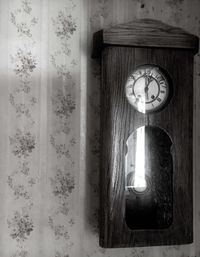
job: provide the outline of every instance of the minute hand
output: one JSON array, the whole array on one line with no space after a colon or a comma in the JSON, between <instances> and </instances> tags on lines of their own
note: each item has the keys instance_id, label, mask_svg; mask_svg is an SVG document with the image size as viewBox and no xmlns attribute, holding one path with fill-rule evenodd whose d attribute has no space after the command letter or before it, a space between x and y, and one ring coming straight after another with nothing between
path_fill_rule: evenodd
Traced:
<instances>
[{"instance_id":1,"label":"minute hand","mask_svg":"<svg viewBox=\"0 0 200 257\"><path fill-rule=\"evenodd\" d=\"M148 93L149 89L149 85L152 80L152 78L147 76L145 76L145 89L144 90L148 101L149 99L149 94Z\"/></svg>"}]
</instances>

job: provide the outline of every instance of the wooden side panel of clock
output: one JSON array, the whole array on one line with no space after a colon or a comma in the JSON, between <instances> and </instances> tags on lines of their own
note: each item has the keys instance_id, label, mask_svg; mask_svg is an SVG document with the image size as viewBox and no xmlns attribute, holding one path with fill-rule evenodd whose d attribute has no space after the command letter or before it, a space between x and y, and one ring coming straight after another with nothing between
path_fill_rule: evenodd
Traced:
<instances>
[{"instance_id":1,"label":"wooden side panel of clock","mask_svg":"<svg viewBox=\"0 0 200 257\"><path fill-rule=\"evenodd\" d=\"M193 239L192 200L192 145L193 89L193 55L192 51L175 49L141 48L110 46L104 48L102 55L102 78L101 101L101 161L100 184L100 245L104 247L121 247L140 246L161 245L184 244L191 243ZM158 126L168 132L173 142L173 201L173 223L168 229L132 230L127 227L125 220L125 175L124 158L126 150L126 141L129 135L139 127L146 125ZM124 89L127 78L136 67L144 64L154 64L160 66L168 72L172 80L173 94L170 102L162 111L151 114L143 114L138 112L130 105L126 99Z\"/></svg>"}]
</instances>

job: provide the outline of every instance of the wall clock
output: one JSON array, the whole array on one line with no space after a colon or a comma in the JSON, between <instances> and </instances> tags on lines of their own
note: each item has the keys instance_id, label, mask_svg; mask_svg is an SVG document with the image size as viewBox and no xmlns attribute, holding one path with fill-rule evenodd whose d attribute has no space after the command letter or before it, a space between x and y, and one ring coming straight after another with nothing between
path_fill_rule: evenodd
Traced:
<instances>
[{"instance_id":1,"label":"wall clock","mask_svg":"<svg viewBox=\"0 0 200 257\"><path fill-rule=\"evenodd\" d=\"M146 20L136 20L127 24L119 25L94 33L93 58L101 58L102 64L101 107L101 157L100 180L100 245L106 248L160 245L183 244L191 243L193 239L192 200L192 155L193 79L193 59L198 50L198 38L180 29L169 26L158 21L145 19Z\"/></svg>"}]
</instances>

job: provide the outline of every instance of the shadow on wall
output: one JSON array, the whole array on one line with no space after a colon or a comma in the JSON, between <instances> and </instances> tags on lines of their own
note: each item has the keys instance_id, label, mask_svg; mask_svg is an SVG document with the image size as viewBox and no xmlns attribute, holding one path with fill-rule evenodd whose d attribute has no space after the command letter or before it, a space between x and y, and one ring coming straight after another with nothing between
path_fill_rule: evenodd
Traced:
<instances>
[{"instance_id":1,"label":"shadow on wall","mask_svg":"<svg viewBox=\"0 0 200 257\"><path fill-rule=\"evenodd\" d=\"M100 133L100 84L101 64L100 59L94 59L96 60L90 59L90 65L91 69L89 74L88 83L88 92L87 115L87 137L86 154L87 158L86 163L86 193L87 203L85 206L85 211L87 219L87 225L92 234L98 237L98 227L99 227L98 223L99 217L98 219L99 205L99 189L100 155L99 143Z\"/></svg>"}]
</instances>

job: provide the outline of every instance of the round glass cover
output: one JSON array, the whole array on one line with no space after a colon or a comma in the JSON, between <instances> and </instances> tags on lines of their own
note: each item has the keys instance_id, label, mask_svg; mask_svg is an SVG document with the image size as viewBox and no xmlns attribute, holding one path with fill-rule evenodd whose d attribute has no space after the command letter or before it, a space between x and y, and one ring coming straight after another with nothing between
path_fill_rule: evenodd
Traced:
<instances>
[{"instance_id":1,"label":"round glass cover","mask_svg":"<svg viewBox=\"0 0 200 257\"><path fill-rule=\"evenodd\" d=\"M143 65L136 68L130 75L127 80L125 87L125 91L126 97L128 101L134 108L140 112L144 113L153 112L161 109L167 104L169 97L170 93L169 82L167 77L161 69L161 68L155 65Z\"/></svg>"}]
</instances>

